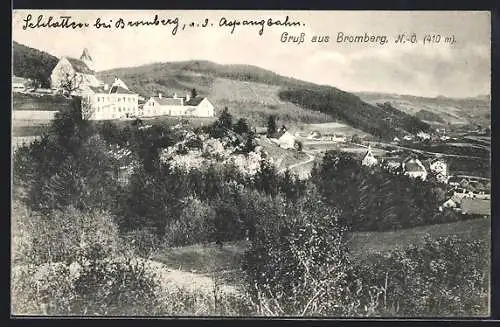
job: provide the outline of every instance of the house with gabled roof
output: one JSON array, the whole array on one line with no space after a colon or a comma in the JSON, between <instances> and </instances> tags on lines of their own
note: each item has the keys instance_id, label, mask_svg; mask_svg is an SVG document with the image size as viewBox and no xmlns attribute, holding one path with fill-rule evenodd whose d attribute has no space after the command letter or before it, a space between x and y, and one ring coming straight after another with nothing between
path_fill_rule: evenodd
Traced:
<instances>
[{"instance_id":1,"label":"house with gabled roof","mask_svg":"<svg viewBox=\"0 0 500 327\"><path fill-rule=\"evenodd\" d=\"M363 157L362 162L361 162L363 166L367 166L370 167L374 166L378 164L378 159L373 155L370 144L367 151Z\"/></svg>"},{"instance_id":2,"label":"house with gabled roof","mask_svg":"<svg viewBox=\"0 0 500 327\"><path fill-rule=\"evenodd\" d=\"M402 162L402 166L403 170L403 174L412 178L420 178L420 179L425 181L427 178L427 174L428 174L427 170L420 160L416 158L411 157Z\"/></svg>"},{"instance_id":3,"label":"house with gabled roof","mask_svg":"<svg viewBox=\"0 0 500 327\"><path fill-rule=\"evenodd\" d=\"M196 97L192 98L188 95L185 97L178 97L175 93L173 97L164 97L160 92L158 96L150 97L143 106L143 116L160 116L164 115L173 116L202 117L212 117L216 114L213 106L207 98L203 97Z\"/></svg>"}]
</instances>

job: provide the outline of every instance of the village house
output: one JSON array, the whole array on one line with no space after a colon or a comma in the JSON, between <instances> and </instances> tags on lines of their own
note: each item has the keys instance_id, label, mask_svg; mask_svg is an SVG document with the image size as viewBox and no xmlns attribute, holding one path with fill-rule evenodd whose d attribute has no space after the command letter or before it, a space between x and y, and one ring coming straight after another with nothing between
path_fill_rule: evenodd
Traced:
<instances>
[{"instance_id":1,"label":"village house","mask_svg":"<svg viewBox=\"0 0 500 327\"><path fill-rule=\"evenodd\" d=\"M420 178L420 179L425 181L427 179L427 175L428 173L421 161L415 158L410 158L403 161L402 166L402 170L403 168L404 175L408 176L412 178Z\"/></svg>"},{"instance_id":2,"label":"village house","mask_svg":"<svg viewBox=\"0 0 500 327\"><path fill-rule=\"evenodd\" d=\"M307 137L307 139L320 139L321 137L321 133L318 131L311 131Z\"/></svg>"},{"instance_id":3,"label":"village house","mask_svg":"<svg viewBox=\"0 0 500 327\"><path fill-rule=\"evenodd\" d=\"M142 107L142 114L147 117L168 115L169 116L180 116L203 117L215 117L215 111L214 107L206 97L197 97L191 98L189 94L184 97L178 97L175 93L173 97L164 97L160 92L157 97L150 97Z\"/></svg>"},{"instance_id":4,"label":"village house","mask_svg":"<svg viewBox=\"0 0 500 327\"><path fill-rule=\"evenodd\" d=\"M31 85L31 81L28 79L16 76L13 76L12 79L12 92L23 92Z\"/></svg>"},{"instance_id":5,"label":"village house","mask_svg":"<svg viewBox=\"0 0 500 327\"><path fill-rule=\"evenodd\" d=\"M368 150L363 157L362 161L362 165L370 167L374 166L378 164L378 161L373 154L371 148L370 144L368 147Z\"/></svg>"},{"instance_id":6,"label":"village house","mask_svg":"<svg viewBox=\"0 0 500 327\"><path fill-rule=\"evenodd\" d=\"M391 143L394 144L399 144L400 140L398 137L394 137L394 138Z\"/></svg>"},{"instance_id":7,"label":"village house","mask_svg":"<svg viewBox=\"0 0 500 327\"><path fill-rule=\"evenodd\" d=\"M334 133L334 134L330 136L330 140L334 142L344 143L347 142L347 138L344 134Z\"/></svg>"},{"instance_id":8,"label":"village house","mask_svg":"<svg viewBox=\"0 0 500 327\"><path fill-rule=\"evenodd\" d=\"M411 141L413 140L413 136L411 135L406 135L402 138L406 141Z\"/></svg>"},{"instance_id":9,"label":"village house","mask_svg":"<svg viewBox=\"0 0 500 327\"><path fill-rule=\"evenodd\" d=\"M430 134L422 131L419 131L416 136L421 140L429 140L431 138Z\"/></svg>"},{"instance_id":10,"label":"village house","mask_svg":"<svg viewBox=\"0 0 500 327\"><path fill-rule=\"evenodd\" d=\"M272 135L269 136L269 139L273 142L277 144L281 147L286 149L290 149L294 148L296 143L296 139L294 135L292 135L284 126L277 131L277 132Z\"/></svg>"}]
</instances>

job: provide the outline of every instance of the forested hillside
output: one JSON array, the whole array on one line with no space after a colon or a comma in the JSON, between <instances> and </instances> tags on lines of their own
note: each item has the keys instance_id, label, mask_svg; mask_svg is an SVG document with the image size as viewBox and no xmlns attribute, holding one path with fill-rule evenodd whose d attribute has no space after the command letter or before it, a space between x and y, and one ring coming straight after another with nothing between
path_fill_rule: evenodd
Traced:
<instances>
[{"instance_id":1,"label":"forested hillside","mask_svg":"<svg viewBox=\"0 0 500 327\"><path fill-rule=\"evenodd\" d=\"M50 87L50 75L58 60L56 57L42 51L32 48L26 46L13 41L13 75L30 79L36 81L42 87Z\"/></svg>"}]
</instances>

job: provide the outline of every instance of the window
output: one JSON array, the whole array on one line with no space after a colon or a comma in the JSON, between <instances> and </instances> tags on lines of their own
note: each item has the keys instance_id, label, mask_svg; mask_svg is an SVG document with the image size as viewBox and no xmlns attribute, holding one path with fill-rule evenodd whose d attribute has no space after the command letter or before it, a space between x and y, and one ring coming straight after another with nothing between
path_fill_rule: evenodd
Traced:
<instances>
[{"instance_id":1,"label":"window","mask_svg":"<svg viewBox=\"0 0 500 327\"><path fill-rule=\"evenodd\" d=\"M120 102L121 100L121 98L118 98L117 101Z\"/></svg>"}]
</instances>

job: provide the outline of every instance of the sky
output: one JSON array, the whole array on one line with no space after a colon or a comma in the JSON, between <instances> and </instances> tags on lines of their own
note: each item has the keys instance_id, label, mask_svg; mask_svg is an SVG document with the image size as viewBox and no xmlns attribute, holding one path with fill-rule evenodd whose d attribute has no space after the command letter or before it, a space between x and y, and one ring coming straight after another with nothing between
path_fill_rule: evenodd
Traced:
<instances>
[{"instance_id":1,"label":"sky","mask_svg":"<svg viewBox=\"0 0 500 327\"><path fill-rule=\"evenodd\" d=\"M437 96L462 97L490 94L490 43L490 12L432 11L269 11L137 11L94 11L14 10L12 36L14 41L49 53L58 57L64 56L79 57L86 47L94 60L96 70L135 66L158 62L193 60L208 60L223 64L249 64L271 70L279 74L321 84L330 85L351 92L381 92L433 97ZM29 14L34 25L39 15L43 15L43 22L53 15L53 22L58 21L60 16L71 16L70 21L88 23L89 27L75 29L55 28L22 28ZM156 13L160 19L178 19L179 25L176 35L172 35L174 25L115 28L114 24L120 17L125 21L152 20ZM288 14L289 21L300 22L300 26L264 26L263 34L259 35L260 26L236 26L232 34L231 27L218 25L223 17L230 21L283 21ZM337 42L339 33L349 36L387 36L388 42L382 45L378 42L359 43ZM291 37L304 33L304 42L281 42L285 31ZM403 33L409 38L414 32L417 43L407 41L403 44L394 42L397 36ZM113 21L111 29L98 29L92 26L99 17L103 23ZM425 35L440 35L439 43L422 43ZM329 36L329 42L311 42L313 36ZM210 24L206 27L190 27L188 23L202 24L206 18ZM454 36L455 44L444 42L447 36Z\"/></svg>"}]
</instances>

